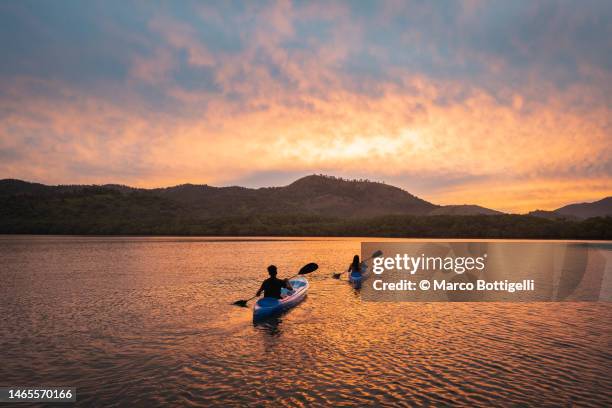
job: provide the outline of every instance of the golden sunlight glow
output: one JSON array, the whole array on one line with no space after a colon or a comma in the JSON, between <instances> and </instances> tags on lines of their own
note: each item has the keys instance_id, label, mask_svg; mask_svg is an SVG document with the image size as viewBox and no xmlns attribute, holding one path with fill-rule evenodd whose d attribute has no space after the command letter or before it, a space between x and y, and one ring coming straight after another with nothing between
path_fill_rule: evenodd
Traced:
<instances>
[{"instance_id":1,"label":"golden sunlight glow","mask_svg":"<svg viewBox=\"0 0 612 408\"><path fill-rule=\"evenodd\" d=\"M559 85L542 77L543 66L527 64L509 68L507 59L478 52L481 43L473 45L475 67L486 70L487 79L471 76L467 80L453 70L442 75L416 64L419 56L406 46L406 68L393 58L397 49L379 49L369 42L365 28L356 26L348 5L304 6L284 2L253 7L263 24L254 24L236 39L238 46L215 50L193 22L162 14L152 16L146 27L148 37L134 36L149 52L127 52L125 78L84 84L22 74L2 82L0 105L0 176L50 183L120 183L143 187L164 186L185 183L260 186L286 184L305 174L320 173L384 181L437 204L477 204L504 211L526 212L537 208L551 210L572 202L596 200L612 194L609 86L612 74L593 63L579 63L580 77ZM193 18L224 28L226 20L212 7L202 5ZM432 44L419 40L417 29L394 41L422 44L424 53L435 53ZM299 32L300 27L317 21L332 22L330 30ZM404 7L387 3L377 21L387 21ZM466 7L456 24L468 24L482 5ZM525 81L521 88L508 78L505 70ZM367 52L354 68L351 57L362 51ZM545 43L552 50L557 43ZM460 57L472 61L469 53ZM296 40L301 46L289 47Z\"/></svg>"}]
</instances>

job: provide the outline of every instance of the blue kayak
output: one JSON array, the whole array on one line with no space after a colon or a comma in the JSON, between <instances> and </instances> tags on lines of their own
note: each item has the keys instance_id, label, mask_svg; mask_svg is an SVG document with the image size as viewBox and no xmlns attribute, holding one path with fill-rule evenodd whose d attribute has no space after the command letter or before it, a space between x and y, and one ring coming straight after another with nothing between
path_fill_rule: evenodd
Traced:
<instances>
[{"instance_id":1,"label":"blue kayak","mask_svg":"<svg viewBox=\"0 0 612 408\"><path fill-rule=\"evenodd\" d=\"M362 262L360 271L350 271L348 279L349 281L355 289L359 289L361 286L363 282L367 277L367 264L363 263Z\"/></svg>"},{"instance_id":2,"label":"blue kayak","mask_svg":"<svg viewBox=\"0 0 612 408\"><path fill-rule=\"evenodd\" d=\"M268 298L264 297L257 301L253 309L253 320L259 320L271 316L279 314L298 305L306 296L309 288L309 284L306 278L302 276L299 276L288 280L294 290L290 291L284 288L281 291L282 299Z\"/></svg>"}]
</instances>

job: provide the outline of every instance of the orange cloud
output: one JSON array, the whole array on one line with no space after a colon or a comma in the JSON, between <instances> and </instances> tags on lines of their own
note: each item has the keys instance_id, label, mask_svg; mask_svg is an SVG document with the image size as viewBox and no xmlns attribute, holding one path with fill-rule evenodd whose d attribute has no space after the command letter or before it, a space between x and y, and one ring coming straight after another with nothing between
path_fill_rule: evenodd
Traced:
<instances>
[{"instance_id":1,"label":"orange cloud","mask_svg":"<svg viewBox=\"0 0 612 408\"><path fill-rule=\"evenodd\" d=\"M556 208L574 201L594 200L612 194L612 142L609 97L610 72L586 61L578 67L585 79L558 86L543 79L536 69L525 68L519 85L486 82L514 72L503 57L466 50L456 64L481 63L488 68L481 83L455 75L435 75L421 70L404 68L393 61L399 51L369 41L374 33L360 25L345 6L336 4L325 12L313 4L299 10L289 1L270 7L249 6L256 22L251 30L238 33L242 46L216 51L202 40L199 26L164 15L154 15L147 27L159 38L148 54L130 54L126 79L88 87L63 81L20 75L4 87L0 103L0 175L51 183L121 183L146 187L192 182L222 185L247 179L254 174L304 174L316 172L386 180L437 204L473 203L511 212ZM398 36L400 44L423 45L423 50L411 51L414 58L430 50L422 32L405 32ZM226 25L225 16L202 5L197 18L204 24ZM329 24L329 34L322 41L317 32L297 34L303 25L315 21ZM460 18L470 22L483 6L475 1ZM385 23L399 6L389 3L378 21ZM207 87L186 87L181 81L206 82ZM517 53L530 53L529 47L517 39ZM386 65L371 65L369 58L391 61ZM284 44L300 39L302 46L289 47ZM243 15L238 20L246 26L250 20ZM434 63L442 55L431 53ZM418 10L426 19L429 10ZM368 58L352 58L365 52Z\"/></svg>"}]
</instances>

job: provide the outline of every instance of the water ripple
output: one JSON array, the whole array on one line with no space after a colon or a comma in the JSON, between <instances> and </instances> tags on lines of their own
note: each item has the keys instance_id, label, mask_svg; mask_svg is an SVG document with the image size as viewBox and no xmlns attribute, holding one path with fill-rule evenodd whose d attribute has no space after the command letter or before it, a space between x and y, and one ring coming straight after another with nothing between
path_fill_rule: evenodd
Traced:
<instances>
[{"instance_id":1,"label":"water ripple","mask_svg":"<svg viewBox=\"0 0 612 408\"><path fill-rule=\"evenodd\" d=\"M66 241L56 238L0 242L2 260L0 298L0 346L3 358L0 380L5 385L65 384L78 387L78 406L333 406L419 406L442 405L478 406L549 405L612 406L612 331L612 305L603 303L525 304L477 303L365 303L345 281L331 279L331 273L344 269L353 254L359 252L358 241L292 241L212 242L204 240L139 239L137 246L128 239L71 239ZM233 300L251 297L264 277L266 264L274 262L284 276L315 259L321 268L311 279L311 290L305 303L282 317L253 326L250 310L229 305Z\"/></svg>"}]
</instances>

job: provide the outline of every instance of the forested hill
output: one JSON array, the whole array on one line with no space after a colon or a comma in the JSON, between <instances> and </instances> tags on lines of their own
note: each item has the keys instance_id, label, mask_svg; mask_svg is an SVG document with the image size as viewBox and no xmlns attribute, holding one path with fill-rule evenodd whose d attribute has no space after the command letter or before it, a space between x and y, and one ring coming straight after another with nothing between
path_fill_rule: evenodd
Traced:
<instances>
[{"instance_id":1,"label":"forested hill","mask_svg":"<svg viewBox=\"0 0 612 408\"><path fill-rule=\"evenodd\" d=\"M226 215L303 214L350 217L364 217L393 214L407 214L424 215L438 206L418 198L399 188L377 182L350 180L315 175L302 178L285 187L250 189L242 187L215 187L188 184L164 189L150 190L153 194L184 204L197 211L198 215L213 216Z\"/></svg>"},{"instance_id":2,"label":"forested hill","mask_svg":"<svg viewBox=\"0 0 612 408\"><path fill-rule=\"evenodd\" d=\"M16 180L0 180L0 197L14 196L25 200L29 197L60 198L64 196L82 196L101 195L106 191L113 197L145 200L148 205L154 202L159 205L188 210L190 216L207 217L278 214L302 214L349 217L368 217L382 215L401 214L424 215L439 207L412 195L402 189L381 183L368 181L348 180L333 177L312 175L300 179L287 186L253 189L241 187L214 187L206 185L185 184L172 187L156 189L140 189L116 185L90 186L48 186Z\"/></svg>"},{"instance_id":3,"label":"forested hill","mask_svg":"<svg viewBox=\"0 0 612 408\"><path fill-rule=\"evenodd\" d=\"M612 217L592 218L587 220L547 219L529 216L502 214L479 206L437 206L390 185L361 180L347 180L324 176L307 176L285 187L252 189L240 187L217 187L189 184L159 189L140 189L117 185L90 186L74 185L52 186L9 179L0 181L0 233L84 234L243 235L341 236L465 237L568 238L611 239Z\"/></svg>"}]
</instances>

